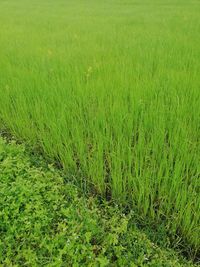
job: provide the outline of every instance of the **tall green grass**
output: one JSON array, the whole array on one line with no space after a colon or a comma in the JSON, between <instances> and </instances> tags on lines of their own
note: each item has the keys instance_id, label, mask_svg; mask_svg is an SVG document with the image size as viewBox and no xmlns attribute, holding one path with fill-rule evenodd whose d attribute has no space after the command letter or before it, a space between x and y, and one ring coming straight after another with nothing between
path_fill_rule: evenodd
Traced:
<instances>
[{"instance_id":1,"label":"tall green grass","mask_svg":"<svg viewBox=\"0 0 200 267\"><path fill-rule=\"evenodd\" d=\"M75 0L41 1L11 0L0 2L0 110L1 128L5 127L18 137L22 138L40 147L47 156L59 162L68 175L73 175L84 188L91 188L105 197L110 197L125 205L129 204L143 219L158 223L164 220L171 234L178 235L192 247L198 250L200 237L200 196L199 192L200 178L200 14L200 1L171 0L143 1L111 0Z\"/></svg>"}]
</instances>

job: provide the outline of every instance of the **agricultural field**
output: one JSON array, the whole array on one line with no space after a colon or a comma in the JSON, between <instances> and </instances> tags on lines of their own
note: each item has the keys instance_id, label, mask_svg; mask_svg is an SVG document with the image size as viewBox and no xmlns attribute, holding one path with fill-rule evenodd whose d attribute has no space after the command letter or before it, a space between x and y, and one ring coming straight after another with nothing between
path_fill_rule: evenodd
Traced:
<instances>
[{"instance_id":1,"label":"agricultural field","mask_svg":"<svg viewBox=\"0 0 200 267\"><path fill-rule=\"evenodd\" d=\"M100 201L119 207L117 212L134 213L134 224L144 229L154 229L152 233L159 232L161 224L169 247L180 253L189 260L198 263L200 248L200 4L199 0L42 0L0 0L0 133L7 137L13 136L18 142L26 144L33 153L51 163L71 183L82 191L86 203L91 195ZM89 262L70 262L69 266L127 266L126 260L119 262L102 260L93 265ZM31 263L25 260L15 263L21 266L65 266L58 263L36 261ZM179 266L170 264L166 263L136 263L130 266ZM11 184L10 178L4 179L5 173L0 169L0 182ZM12 255L7 254L6 266L15 266L11 259ZM157 233L147 237L156 243L155 237L160 240ZM57 188L57 183L50 178L50 186ZM17 190L21 188L26 190L21 179ZM7 238L7 244L12 248L13 240ZM4 205L0 203L0 213L4 213ZM65 190L66 184L59 185L59 190ZM111 220L110 218L102 219L100 214L95 220ZM35 175L32 183L40 183ZM91 247L86 245L84 249L93 251ZM0 195L5 193L1 186ZM0 265L3 257L0 251ZM128 241L131 230L126 236ZM55 191L48 191L50 196ZM62 240L67 240L63 233ZM60 192L57 196L60 202ZM4 158L0 155L0 162Z\"/></svg>"},{"instance_id":2,"label":"agricultural field","mask_svg":"<svg viewBox=\"0 0 200 267\"><path fill-rule=\"evenodd\" d=\"M141 266L186 267L190 266L195 267L191 262L185 260L174 251L168 248L162 248L157 245L148 238L148 234L138 229L135 224L134 217L130 213L126 215L119 210L117 206L110 206L105 203L100 206L97 198L91 196L87 199L81 194L80 190L62 176L52 165L48 165L43 161L27 152L26 146L17 144L14 140L8 143L0 137L0 186L1 190L0 207L0 260L1 266L96 266L130 266L134 267Z\"/></svg>"}]
</instances>

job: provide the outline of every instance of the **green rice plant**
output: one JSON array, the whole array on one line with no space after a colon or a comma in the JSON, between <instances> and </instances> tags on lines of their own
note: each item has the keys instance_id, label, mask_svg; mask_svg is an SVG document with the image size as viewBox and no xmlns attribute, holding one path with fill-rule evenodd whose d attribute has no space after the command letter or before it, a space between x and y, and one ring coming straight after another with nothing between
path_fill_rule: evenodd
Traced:
<instances>
[{"instance_id":1,"label":"green rice plant","mask_svg":"<svg viewBox=\"0 0 200 267\"><path fill-rule=\"evenodd\" d=\"M151 241L146 234L136 227L134 216L130 213L126 215L122 213L118 206L114 207L105 202L100 205L99 200L95 197L86 198L78 188L61 176L61 172L36 155L33 156L24 144L17 144L14 140L7 142L0 137L0 234L0 264L3 266L93 266L97 267L102 266L140 266L193 267L198 266L189 261L184 259L173 250L160 247ZM161 238L165 235L161 234Z\"/></svg>"},{"instance_id":2,"label":"green rice plant","mask_svg":"<svg viewBox=\"0 0 200 267\"><path fill-rule=\"evenodd\" d=\"M124 205L128 205L140 215L142 220L148 220L157 224L164 220L171 236L179 236L195 253L199 250L200 222L200 196L199 192L200 162L200 42L200 6L197 0L187 1L183 0L169 1L165 0L119 1L84 1L80 0L70 1L40 1L36 0L31 3L25 0L15 1L0 1L0 108L1 128L5 128L19 138L28 141L34 146L40 148L46 156L59 163L67 174L72 175L85 190L91 190Z\"/></svg>"}]
</instances>

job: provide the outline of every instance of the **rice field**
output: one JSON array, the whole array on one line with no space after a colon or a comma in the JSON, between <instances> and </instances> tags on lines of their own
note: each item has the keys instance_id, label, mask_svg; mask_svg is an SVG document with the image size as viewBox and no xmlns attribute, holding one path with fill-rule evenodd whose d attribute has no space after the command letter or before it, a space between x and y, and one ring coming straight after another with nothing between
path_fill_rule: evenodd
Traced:
<instances>
[{"instance_id":1,"label":"rice field","mask_svg":"<svg viewBox=\"0 0 200 267\"><path fill-rule=\"evenodd\" d=\"M188 250L199 251L200 241L200 87L200 2L196 0L86 0L31 0L0 0L0 129L5 129L18 138L32 145L33 149L40 149L46 157L60 165L68 177L73 177L83 189L100 195L132 209L142 220L150 221L156 225L165 222L165 228L181 242L187 243Z\"/></svg>"}]
</instances>

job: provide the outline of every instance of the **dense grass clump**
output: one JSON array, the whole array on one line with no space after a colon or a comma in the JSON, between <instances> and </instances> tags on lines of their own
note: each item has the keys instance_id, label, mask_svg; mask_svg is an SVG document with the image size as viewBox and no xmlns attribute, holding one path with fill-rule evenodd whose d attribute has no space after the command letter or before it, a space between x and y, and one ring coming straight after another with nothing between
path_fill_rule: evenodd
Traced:
<instances>
[{"instance_id":1,"label":"dense grass clump","mask_svg":"<svg viewBox=\"0 0 200 267\"><path fill-rule=\"evenodd\" d=\"M94 197L87 200L80 193L75 186L69 183L51 166L45 166L42 161L28 156L23 145L17 145L13 141L8 145L0 136L0 253L0 265L5 266L100 266L158 266L169 267L194 266L190 263L178 258L175 252L166 249L162 249L148 239L146 235L137 229L135 225L129 221L131 217L120 214L119 209L105 205L99 206L97 201Z\"/></svg>"},{"instance_id":2,"label":"dense grass clump","mask_svg":"<svg viewBox=\"0 0 200 267\"><path fill-rule=\"evenodd\" d=\"M73 175L84 189L92 188L96 192L133 208L141 218L158 224L164 221L171 237L176 236L188 246L195 254L199 250L200 216L199 210L200 202L199 186L200 170L200 39L200 6L197 0L186 1L182 0L103 1L98 0L85 2L81 0L65 1L31 1L0 1L0 108L1 125L20 138L27 140L33 145L41 148L46 156L60 163L68 175Z\"/></svg>"}]
</instances>

